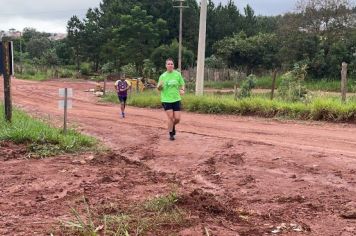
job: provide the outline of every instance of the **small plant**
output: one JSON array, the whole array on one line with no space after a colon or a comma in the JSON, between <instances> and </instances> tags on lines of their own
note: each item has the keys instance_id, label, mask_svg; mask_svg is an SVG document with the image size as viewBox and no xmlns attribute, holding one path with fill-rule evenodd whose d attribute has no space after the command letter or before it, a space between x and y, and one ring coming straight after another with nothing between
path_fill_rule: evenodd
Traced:
<instances>
[{"instance_id":1,"label":"small plant","mask_svg":"<svg viewBox=\"0 0 356 236\"><path fill-rule=\"evenodd\" d=\"M127 209L124 214L123 212L112 214L98 214L98 208L91 209L85 198L83 198L84 208L81 215L78 210L71 208L72 219L60 223L62 226L61 233L65 235L100 236L99 235L127 236L134 235L138 236L145 235L149 232L153 235L156 230L160 230L160 228L170 226L173 228L181 225L187 222L185 213L177 207L178 195L174 192L167 194L167 195L153 198L141 204L134 204Z\"/></svg>"},{"instance_id":2,"label":"small plant","mask_svg":"<svg viewBox=\"0 0 356 236\"><path fill-rule=\"evenodd\" d=\"M281 98L288 101L302 101L306 102L307 100L307 96L308 92L305 86L304 85L304 81L306 76L307 70L307 65L303 65L295 64L293 70L289 72L288 72L282 76L282 80L278 88L278 91Z\"/></svg>"},{"instance_id":3,"label":"small plant","mask_svg":"<svg viewBox=\"0 0 356 236\"><path fill-rule=\"evenodd\" d=\"M251 96L251 92L254 87L255 87L256 83L256 76L251 74L243 81L241 85L240 90L237 94L237 97L241 99L244 98L250 97Z\"/></svg>"},{"instance_id":4,"label":"small plant","mask_svg":"<svg viewBox=\"0 0 356 236\"><path fill-rule=\"evenodd\" d=\"M172 210L175 206L178 201L178 196L176 192L172 192L167 195L157 197L150 200L145 203L145 209L150 211L161 212L166 212Z\"/></svg>"},{"instance_id":5,"label":"small plant","mask_svg":"<svg viewBox=\"0 0 356 236\"><path fill-rule=\"evenodd\" d=\"M80 66L80 72L82 75L89 76L91 72L90 65L90 63L82 63Z\"/></svg>"},{"instance_id":6,"label":"small plant","mask_svg":"<svg viewBox=\"0 0 356 236\"><path fill-rule=\"evenodd\" d=\"M71 208L72 214L74 216L74 220L66 221L62 224L65 228L69 228L74 232L81 234L79 235L90 236L95 236L99 235L98 232L104 227L100 226L96 227L92 219L92 213L90 209L89 205L86 200L83 196L83 200L86 211L86 216L81 216L78 211L74 208Z\"/></svg>"},{"instance_id":7,"label":"small plant","mask_svg":"<svg viewBox=\"0 0 356 236\"><path fill-rule=\"evenodd\" d=\"M62 78L72 78L74 74L74 72L70 70L66 69L61 69L59 72L59 77Z\"/></svg>"}]
</instances>

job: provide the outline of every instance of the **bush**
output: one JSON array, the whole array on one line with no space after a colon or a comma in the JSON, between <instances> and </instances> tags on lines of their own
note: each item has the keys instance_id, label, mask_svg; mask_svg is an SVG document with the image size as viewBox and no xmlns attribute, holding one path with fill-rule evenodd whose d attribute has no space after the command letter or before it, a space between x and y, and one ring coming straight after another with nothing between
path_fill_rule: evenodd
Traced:
<instances>
[{"instance_id":1,"label":"bush","mask_svg":"<svg viewBox=\"0 0 356 236\"><path fill-rule=\"evenodd\" d=\"M134 64L130 63L130 64L125 65L121 67L122 74L123 73L124 73L126 77L137 77L138 75L138 71L137 73L136 66Z\"/></svg>"},{"instance_id":2,"label":"bush","mask_svg":"<svg viewBox=\"0 0 356 236\"><path fill-rule=\"evenodd\" d=\"M90 63L82 63L80 66L80 72L82 75L89 76L91 72L90 65Z\"/></svg>"},{"instance_id":3,"label":"bush","mask_svg":"<svg viewBox=\"0 0 356 236\"><path fill-rule=\"evenodd\" d=\"M240 99L243 98L250 97L251 95L251 90L255 87L256 83L256 76L251 74L251 75L248 76L246 80L243 81L240 87L240 90L237 95Z\"/></svg>"},{"instance_id":4,"label":"bush","mask_svg":"<svg viewBox=\"0 0 356 236\"><path fill-rule=\"evenodd\" d=\"M307 90L305 86L303 86L301 81L296 80L289 72L282 77L282 80L278 88L278 93L281 98L287 101L301 101L305 100L307 94Z\"/></svg>"},{"instance_id":5,"label":"bush","mask_svg":"<svg viewBox=\"0 0 356 236\"><path fill-rule=\"evenodd\" d=\"M66 69L61 69L59 72L59 77L62 78L71 78L73 77L75 73L73 71Z\"/></svg>"}]
</instances>

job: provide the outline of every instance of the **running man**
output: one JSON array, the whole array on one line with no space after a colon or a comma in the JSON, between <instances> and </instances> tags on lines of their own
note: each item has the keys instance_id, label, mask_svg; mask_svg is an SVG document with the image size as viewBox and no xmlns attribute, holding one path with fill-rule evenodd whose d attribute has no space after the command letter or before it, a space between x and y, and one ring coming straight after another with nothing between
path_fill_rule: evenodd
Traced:
<instances>
[{"instance_id":1,"label":"running man","mask_svg":"<svg viewBox=\"0 0 356 236\"><path fill-rule=\"evenodd\" d=\"M128 93L128 91L131 86L130 82L127 80L125 80L125 76L121 76L120 79L115 82L115 88L117 92L118 98L120 102L121 106L121 117L124 118L125 118L125 110Z\"/></svg>"},{"instance_id":2,"label":"running man","mask_svg":"<svg viewBox=\"0 0 356 236\"><path fill-rule=\"evenodd\" d=\"M159 81L157 87L158 90L161 91L161 99L162 105L164 109L168 119L168 124L169 140L175 140L176 130L176 126L180 121L181 115L180 110L181 112L181 95L184 95L185 89L185 83L183 78L180 72L174 70L174 62L172 58L166 59L166 67L167 71L162 74L159 78Z\"/></svg>"}]
</instances>

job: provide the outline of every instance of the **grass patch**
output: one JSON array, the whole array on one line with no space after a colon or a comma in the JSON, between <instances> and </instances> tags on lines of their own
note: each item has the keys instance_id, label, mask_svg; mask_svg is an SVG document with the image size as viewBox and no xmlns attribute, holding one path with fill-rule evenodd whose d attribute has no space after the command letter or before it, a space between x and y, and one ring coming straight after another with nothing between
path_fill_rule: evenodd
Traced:
<instances>
[{"instance_id":1,"label":"grass patch","mask_svg":"<svg viewBox=\"0 0 356 236\"><path fill-rule=\"evenodd\" d=\"M340 92L341 88L341 81L337 80L324 79L320 80L309 79L305 81L305 85L308 90L315 91L323 91L336 92ZM233 89L235 84L234 81L204 81L204 88L223 89ZM271 89L272 85L272 76L263 76L256 79L256 84L255 89ZM356 93L356 79L348 79L348 92ZM276 88L278 88L282 80L280 76L276 78ZM240 82L237 84L239 85L242 83Z\"/></svg>"},{"instance_id":2,"label":"grass patch","mask_svg":"<svg viewBox=\"0 0 356 236\"><path fill-rule=\"evenodd\" d=\"M204 86L205 88L220 89L227 89L234 88L235 82L233 81L206 81L204 82Z\"/></svg>"},{"instance_id":3,"label":"grass patch","mask_svg":"<svg viewBox=\"0 0 356 236\"><path fill-rule=\"evenodd\" d=\"M62 153L70 153L93 150L96 147L97 141L93 138L79 133L74 130L68 130L67 135L63 134L61 129L56 128L39 120L34 119L25 113L16 109L13 110L12 123L6 122L4 118L4 108L3 104L0 104L0 141L10 141L19 144L26 144L30 156L37 157L44 157L56 155Z\"/></svg>"},{"instance_id":4,"label":"grass patch","mask_svg":"<svg viewBox=\"0 0 356 236\"><path fill-rule=\"evenodd\" d=\"M38 72L34 73L21 73L23 74L18 73L16 74L16 78L26 80L43 81L48 79L48 78L52 76L45 72Z\"/></svg>"},{"instance_id":5,"label":"grass patch","mask_svg":"<svg viewBox=\"0 0 356 236\"><path fill-rule=\"evenodd\" d=\"M177 194L173 192L166 195L155 197L137 205L132 205L123 210L117 205L116 214L103 214L101 209L99 207L91 209L85 198L84 198L81 211L71 207L72 219L61 223L61 235L79 235L88 236L111 235L125 236L136 235L145 235L148 233L160 232L160 230L169 228L171 232L182 226L187 224L186 213L177 206L177 202L179 198ZM112 206L110 211L113 211Z\"/></svg>"},{"instance_id":6,"label":"grass patch","mask_svg":"<svg viewBox=\"0 0 356 236\"><path fill-rule=\"evenodd\" d=\"M256 84L255 88L260 89L271 89L272 87L272 77L270 76L261 76L263 77L258 77L256 80ZM277 76L275 84L276 88L278 88L282 80L283 79L279 76Z\"/></svg>"},{"instance_id":7,"label":"grass patch","mask_svg":"<svg viewBox=\"0 0 356 236\"><path fill-rule=\"evenodd\" d=\"M257 94L249 98L234 100L232 95L213 95L195 96L191 94L186 94L182 100L182 106L186 111L210 114L224 114L247 115L252 115L271 118L274 117L307 120L316 120L338 122L356 122L356 97L349 97L346 104L341 103L340 98L336 96L330 96L320 95L313 98L309 103L297 102L287 102L279 99L271 100L267 98L269 94ZM161 104L158 92L153 91L135 94L129 96L128 104L133 106L155 108L160 108ZM109 94L103 99L106 101L117 102L116 94Z\"/></svg>"},{"instance_id":8,"label":"grass patch","mask_svg":"<svg viewBox=\"0 0 356 236\"><path fill-rule=\"evenodd\" d=\"M164 212L171 211L175 206L179 199L177 194L176 192L172 192L167 195L163 196L159 196L154 198L150 200L145 203L145 209L149 211L160 212Z\"/></svg>"}]
</instances>

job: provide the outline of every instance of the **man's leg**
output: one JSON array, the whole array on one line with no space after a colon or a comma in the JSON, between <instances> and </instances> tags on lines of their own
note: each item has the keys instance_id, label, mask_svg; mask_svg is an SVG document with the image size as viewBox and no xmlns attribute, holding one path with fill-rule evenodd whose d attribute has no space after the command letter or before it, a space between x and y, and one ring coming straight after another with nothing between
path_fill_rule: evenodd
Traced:
<instances>
[{"instance_id":1,"label":"man's leg","mask_svg":"<svg viewBox=\"0 0 356 236\"><path fill-rule=\"evenodd\" d=\"M174 140L174 136L172 130L173 132L174 120L174 114L173 109L171 110L167 110L165 111L167 116L168 125L168 129L171 141L172 140Z\"/></svg>"},{"instance_id":2,"label":"man's leg","mask_svg":"<svg viewBox=\"0 0 356 236\"><path fill-rule=\"evenodd\" d=\"M180 110L181 112L181 102L179 101L173 104L174 119L173 128L172 133L173 131L173 135L176 135L176 128L175 130L176 124L178 124L180 121L181 115Z\"/></svg>"},{"instance_id":3,"label":"man's leg","mask_svg":"<svg viewBox=\"0 0 356 236\"><path fill-rule=\"evenodd\" d=\"M122 97L120 98L121 110L122 118L125 118L125 110L127 97Z\"/></svg>"},{"instance_id":4,"label":"man's leg","mask_svg":"<svg viewBox=\"0 0 356 236\"><path fill-rule=\"evenodd\" d=\"M174 119L173 122L173 127L172 131L175 136L176 133L176 128L175 130L176 123L177 125L180 121L181 117L181 112L179 111L174 111L173 114Z\"/></svg>"},{"instance_id":5,"label":"man's leg","mask_svg":"<svg viewBox=\"0 0 356 236\"><path fill-rule=\"evenodd\" d=\"M124 116L125 104L124 102L121 102L121 114L124 119L125 114Z\"/></svg>"}]
</instances>

